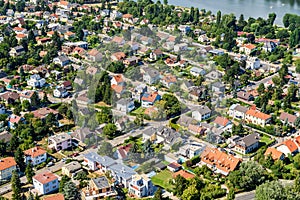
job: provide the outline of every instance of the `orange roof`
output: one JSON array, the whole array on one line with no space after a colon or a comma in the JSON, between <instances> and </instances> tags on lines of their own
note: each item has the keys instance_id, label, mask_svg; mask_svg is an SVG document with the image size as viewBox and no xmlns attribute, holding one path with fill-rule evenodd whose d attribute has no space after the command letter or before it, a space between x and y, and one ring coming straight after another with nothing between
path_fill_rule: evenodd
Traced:
<instances>
[{"instance_id":1,"label":"orange roof","mask_svg":"<svg viewBox=\"0 0 300 200\"><path fill-rule=\"evenodd\" d=\"M7 157L0 160L0 171L10 168L17 165L13 157Z\"/></svg>"},{"instance_id":2,"label":"orange roof","mask_svg":"<svg viewBox=\"0 0 300 200\"><path fill-rule=\"evenodd\" d=\"M24 31L25 29L20 27L16 27L12 29L15 31Z\"/></svg>"},{"instance_id":3,"label":"orange roof","mask_svg":"<svg viewBox=\"0 0 300 200\"><path fill-rule=\"evenodd\" d=\"M67 31L65 34L65 35L70 36L71 36L76 34L70 31Z\"/></svg>"},{"instance_id":4,"label":"orange roof","mask_svg":"<svg viewBox=\"0 0 300 200\"><path fill-rule=\"evenodd\" d=\"M93 49L89 51L88 54L92 56L95 56L100 53L97 49Z\"/></svg>"},{"instance_id":5,"label":"orange roof","mask_svg":"<svg viewBox=\"0 0 300 200\"><path fill-rule=\"evenodd\" d=\"M16 37L19 38L24 38L28 36L24 34L23 34L17 34Z\"/></svg>"},{"instance_id":6,"label":"orange roof","mask_svg":"<svg viewBox=\"0 0 300 200\"><path fill-rule=\"evenodd\" d=\"M121 17L126 18L132 18L134 16L130 14L125 14Z\"/></svg>"},{"instance_id":7,"label":"orange roof","mask_svg":"<svg viewBox=\"0 0 300 200\"><path fill-rule=\"evenodd\" d=\"M203 152L201 155L201 161L207 164L211 165L215 165L216 168L225 172L230 172L236 169L241 160L231 155L225 154L227 153L222 152L215 148L211 148L207 147Z\"/></svg>"},{"instance_id":8,"label":"orange roof","mask_svg":"<svg viewBox=\"0 0 300 200\"><path fill-rule=\"evenodd\" d=\"M55 180L59 178L54 174L52 172L48 171L48 172L41 173L34 176L33 179L34 179L43 184L45 184Z\"/></svg>"},{"instance_id":9,"label":"orange roof","mask_svg":"<svg viewBox=\"0 0 300 200\"><path fill-rule=\"evenodd\" d=\"M29 156L32 158L45 154L46 152L45 150L39 147L34 147L30 149L24 151L24 155Z\"/></svg>"},{"instance_id":10,"label":"orange roof","mask_svg":"<svg viewBox=\"0 0 300 200\"><path fill-rule=\"evenodd\" d=\"M125 53L123 52L117 52L111 55L114 56L118 59L116 60L120 60L126 57Z\"/></svg>"},{"instance_id":11,"label":"orange roof","mask_svg":"<svg viewBox=\"0 0 300 200\"><path fill-rule=\"evenodd\" d=\"M281 158L279 157L281 157L283 153L274 148L269 147L266 151L264 155L266 156L271 155L273 159L273 160L277 160Z\"/></svg>"},{"instance_id":12,"label":"orange roof","mask_svg":"<svg viewBox=\"0 0 300 200\"><path fill-rule=\"evenodd\" d=\"M70 3L67 1L60 1L60 5L62 5L66 6Z\"/></svg>"},{"instance_id":13,"label":"orange roof","mask_svg":"<svg viewBox=\"0 0 300 200\"><path fill-rule=\"evenodd\" d=\"M194 132L197 133L201 133L201 132L203 128L204 127L202 127L198 125L189 124L188 127L189 130Z\"/></svg>"},{"instance_id":14,"label":"orange roof","mask_svg":"<svg viewBox=\"0 0 300 200\"><path fill-rule=\"evenodd\" d=\"M46 197L42 200L64 200L65 199L63 194L59 193L57 194L56 194L49 196Z\"/></svg>"},{"instance_id":15,"label":"orange roof","mask_svg":"<svg viewBox=\"0 0 300 200\"><path fill-rule=\"evenodd\" d=\"M154 114L152 113L157 113L158 111L158 109L154 106L147 108L144 112L144 114L149 115Z\"/></svg>"},{"instance_id":16,"label":"orange roof","mask_svg":"<svg viewBox=\"0 0 300 200\"><path fill-rule=\"evenodd\" d=\"M121 37L115 36L112 40L112 42L118 43L122 43L124 39Z\"/></svg>"},{"instance_id":17,"label":"orange roof","mask_svg":"<svg viewBox=\"0 0 300 200\"><path fill-rule=\"evenodd\" d=\"M175 178L179 175L186 179L191 179L195 177L195 175L188 172L184 170L179 170L179 171L173 174L173 178Z\"/></svg>"},{"instance_id":18,"label":"orange roof","mask_svg":"<svg viewBox=\"0 0 300 200\"><path fill-rule=\"evenodd\" d=\"M256 110L250 109L246 112L246 115L250 115L257 118L264 120L266 120L272 117L269 115Z\"/></svg>"},{"instance_id":19,"label":"orange roof","mask_svg":"<svg viewBox=\"0 0 300 200\"><path fill-rule=\"evenodd\" d=\"M53 31L49 31L51 32L47 32L47 35L54 35L55 32Z\"/></svg>"},{"instance_id":20,"label":"orange roof","mask_svg":"<svg viewBox=\"0 0 300 200\"><path fill-rule=\"evenodd\" d=\"M252 50L256 48L256 46L252 44L245 44L242 46L248 49Z\"/></svg>"},{"instance_id":21,"label":"orange roof","mask_svg":"<svg viewBox=\"0 0 300 200\"><path fill-rule=\"evenodd\" d=\"M229 121L227 118L218 116L217 117L214 121L214 123L215 123L221 126L226 126Z\"/></svg>"},{"instance_id":22,"label":"orange roof","mask_svg":"<svg viewBox=\"0 0 300 200\"><path fill-rule=\"evenodd\" d=\"M298 148L294 141L293 141L290 139L283 142L283 144L288 148L290 152L296 152L294 151L298 150Z\"/></svg>"},{"instance_id":23,"label":"orange roof","mask_svg":"<svg viewBox=\"0 0 300 200\"><path fill-rule=\"evenodd\" d=\"M298 136L295 138L295 142L299 145L297 146L300 146L300 136Z\"/></svg>"},{"instance_id":24,"label":"orange roof","mask_svg":"<svg viewBox=\"0 0 300 200\"><path fill-rule=\"evenodd\" d=\"M143 95L142 100L143 101L154 102L157 97L158 93L154 92L156 93L152 93L148 95Z\"/></svg>"},{"instance_id":25,"label":"orange roof","mask_svg":"<svg viewBox=\"0 0 300 200\"><path fill-rule=\"evenodd\" d=\"M116 82L119 83L124 82L124 79L123 81L122 75L116 75L112 78L115 79Z\"/></svg>"},{"instance_id":26,"label":"orange roof","mask_svg":"<svg viewBox=\"0 0 300 200\"><path fill-rule=\"evenodd\" d=\"M119 85L114 85L116 84L112 85L111 87L115 92L119 94L123 92L122 91L124 90L124 87Z\"/></svg>"},{"instance_id":27,"label":"orange roof","mask_svg":"<svg viewBox=\"0 0 300 200\"><path fill-rule=\"evenodd\" d=\"M168 83L173 83L177 82L177 80L175 76L171 75L167 75L163 77L163 80Z\"/></svg>"}]
</instances>

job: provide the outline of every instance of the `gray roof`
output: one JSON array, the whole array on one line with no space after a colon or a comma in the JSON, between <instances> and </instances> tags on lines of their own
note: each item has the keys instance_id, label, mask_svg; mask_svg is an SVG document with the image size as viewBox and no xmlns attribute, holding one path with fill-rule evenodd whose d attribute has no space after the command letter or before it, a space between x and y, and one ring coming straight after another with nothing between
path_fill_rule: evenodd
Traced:
<instances>
[{"instance_id":1,"label":"gray roof","mask_svg":"<svg viewBox=\"0 0 300 200\"><path fill-rule=\"evenodd\" d=\"M152 68L146 67L148 68L144 68L145 73L149 75L151 78L152 76L152 78L160 75L158 70Z\"/></svg>"},{"instance_id":2,"label":"gray roof","mask_svg":"<svg viewBox=\"0 0 300 200\"><path fill-rule=\"evenodd\" d=\"M68 169L69 172L74 172L82 168L81 167L81 166L79 162L75 161L69 163L63 166L67 169Z\"/></svg>"},{"instance_id":3,"label":"gray roof","mask_svg":"<svg viewBox=\"0 0 300 200\"><path fill-rule=\"evenodd\" d=\"M156 134L157 129L153 128L155 127L151 127L143 131L143 134L150 136L152 136L155 132Z\"/></svg>"},{"instance_id":4,"label":"gray roof","mask_svg":"<svg viewBox=\"0 0 300 200\"><path fill-rule=\"evenodd\" d=\"M119 100L118 99L117 104L119 104L124 106L129 104L134 101L133 100L132 98L123 98Z\"/></svg>"},{"instance_id":5,"label":"gray roof","mask_svg":"<svg viewBox=\"0 0 300 200\"><path fill-rule=\"evenodd\" d=\"M61 62L65 62L70 60L68 57L63 55L64 56L59 56L58 58Z\"/></svg>"},{"instance_id":6,"label":"gray roof","mask_svg":"<svg viewBox=\"0 0 300 200\"><path fill-rule=\"evenodd\" d=\"M60 133L62 134L54 135L48 138L53 140L57 143L58 143L68 140L72 139L71 138L71 136L69 134L65 133Z\"/></svg>"},{"instance_id":7,"label":"gray roof","mask_svg":"<svg viewBox=\"0 0 300 200\"><path fill-rule=\"evenodd\" d=\"M11 140L12 136L12 134L11 133L7 131L4 131L0 133L0 141L3 140L5 142L9 142Z\"/></svg>"},{"instance_id":8,"label":"gray roof","mask_svg":"<svg viewBox=\"0 0 300 200\"><path fill-rule=\"evenodd\" d=\"M108 167L116 163L117 162L113 159L107 156L101 156L94 152L89 152L91 153L85 154L85 158L93 162L96 162L102 165L103 166Z\"/></svg>"},{"instance_id":9,"label":"gray roof","mask_svg":"<svg viewBox=\"0 0 300 200\"><path fill-rule=\"evenodd\" d=\"M221 82L216 82L211 85L214 87L220 88L226 86Z\"/></svg>"},{"instance_id":10,"label":"gray roof","mask_svg":"<svg viewBox=\"0 0 300 200\"><path fill-rule=\"evenodd\" d=\"M102 177L94 178L91 180L94 182L98 189L101 189L110 188L110 185L107 178L104 176L100 176Z\"/></svg>"},{"instance_id":11,"label":"gray roof","mask_svg":"<svg viewBox=\"0 0 300 200\"><path fill-rule=\"evenodd\" d=\"M194 108L194 111L197 111L202 115L206 114L211 112L210 108L208 106L204 105L200 106L198 106Z\"/></svg>"},{"instance_id":12,"label":"gray roof","mask_svg":"<svg viewBox=\"0 0 300 200\"><path fill-rule=\"evenodd\" d=\"M260 137L258 133L253 133L244 137L240 140L237 143L237 144L242 146L244 147L248 147L259 141Z\"/></svg>"},{"instance_id":13,"label":"gray roof","mask_svg":"<svg viewBox=\"0 0 300 200\"><path fill-rule=\"evenodd\" d=\"M109 171L110 169L116 176L120 178L121 177L126 180L130 179L132 176L133 175L137 174L133 169L123 164L117 163L119 164L115 164L109 167Z\"/></svg>"},{"instance_id":14,"label":"gray roof","mask_svg":"<svg viewBox=\"0 0 300 200\"><path fill-rule=\"evenodd\" d=\"M212 71L205 75L205 78L212 79L212 80L216 80L222 77L222 74L220 72L216 71Z\"/></svg>"}]
</instances>

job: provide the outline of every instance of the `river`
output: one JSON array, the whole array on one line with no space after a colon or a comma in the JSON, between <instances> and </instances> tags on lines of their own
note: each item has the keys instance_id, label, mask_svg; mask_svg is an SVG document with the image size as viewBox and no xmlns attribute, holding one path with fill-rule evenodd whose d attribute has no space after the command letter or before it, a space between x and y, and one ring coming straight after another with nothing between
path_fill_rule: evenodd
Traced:
<instances>
[{"instance_id":1,"label":"river","mask_svg":"<svg viewBox=\"0 0 300 200\"><path fill-rule=\"evenodd\" d=\"M228 13L233 13L239 18L240 14L244 14L245 19L252 17L256 18L260 17L267 18L268 14L273 12L277 15L275 23L282 26L282 20L283 16L287 13L297 14L300 15L300 0L168 0L168 3L176 6L193 7L197 7L200 9L211 10L215 15L219 9L223 14ZM163 0L160 1L163 2Z\"/></svg>"}]
</instances>

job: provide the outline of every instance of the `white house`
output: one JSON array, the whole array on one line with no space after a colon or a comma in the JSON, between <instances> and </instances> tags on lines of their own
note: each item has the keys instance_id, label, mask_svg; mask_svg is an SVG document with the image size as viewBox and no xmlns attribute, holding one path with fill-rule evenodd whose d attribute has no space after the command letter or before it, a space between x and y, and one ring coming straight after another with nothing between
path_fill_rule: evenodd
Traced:
<instances>
[{"instance_id":1,"label":"white house","mask_svg":"<svg viewBox=\"0 0 300 200\"><path fill-rule=\"evenodd\" d=\"M121 100L117 101L117 110L120 111L124 113L128 113L132 111L135 107L135 106L134 102L132 98L122 98L124 99L119 99Z\"/></svg>"},{"instance_id":2,"label":"white house","mask_svg":"<svg viewBox=\"0 0 300 200\"><path fill-rule=\"evenodd\" d=\"M50 136L48 139L48 146L50 149L54 149L58 151L61 150L67 149L71 147L72 145L71 136L67 133L61 133L61 134Z\"/></svg>"},{"instance_id":3,"label":"white house","mask_svg":"<svg viewBox=\"0 0 300 200\"><path fill-rule=\"evenodd\" d=\"M182 43L174 45L174 50L175 52L186 51L188 48L188 44L184 43Z\"/></svg>"},{"instance_id":4,"label":"white house","mask_svg":"<svg viewBox=\"0 0 300 200\"><path fill-rule=\"evenodd\" d=\"M12 177L12 172L17 169L17 165L13 157L8 157L0 159L0 180L3 181L1 180L6 180L10 179L11 175Z\"/></svg>"},{"instance_id":5,"label":"white house","mask_svg":"<svg viewBox=\"0 0 300 200\"><path fill-rule=\"evenodd\" d=\"M58 177L54 174L52 172L46 171L48 172L45 172L38 174L33 177L33 184L35 189L39 191L39 193L44 194L42 195L46 194L51 193L58 190L59 188L59 184Z\"/></svg>"},{"instance_id":6,"label":"white house","mask_svg":"<svg viewBox=\"0 0 300 200\"><path fill-rule=\"evenodd\" d=\"M36 74L32 75L31 75L29 80L27 80L27 85L33 87L43 87L46 82L46 80L45 79L40 77L40 75Z\"/></svg>"},{"instance_id":7,"label":"white house","mask_svg":"<svg viewBox=\"0 0 300 200\"><path fill-rule=\"evenodd\" d=\"M151 179L144 174L142 175L136 174L132 176L132 180L129 186L129 190L128 192L138 198L146 197L154 194L155 188L153 184L152 183Z\"/></svg>"},{"instance_id":8,"label":"white house","mask_svg":"<svg viewBox=\"0 0 300 200\"><path fill-rule=\"evenodd\" d=\"M31 163L33 166L38 165L46 161L47 157L47 151L39 147L34 147L30 149L24 151L25 163Z\"/></svg>"},{"instance_id":9,"label":"white house","mask_svg":"<svg viewBox=\"0 0 300 200\"><path fill-rule=\"evenodd\" d=\"M197 120L200 121L207 119L211 116L211 111L207 106L203 105L201 106L199 106L192 111L192 118Z\"/></svg>"},{"instance_id":10,"label":"white house","mask_svg":"<svg viewBox=\"0 0 300 200\"><path fill-rule=\"evenodd\" d=\"M197 76L202 75L203 77L206 73L207 72L203 69L197 67L192 67L190 70L190 72L193 76Z\"/></svg>"},{"instance_id":11,"label":"white house","mask_svg":"<svg viewBox=\"0 0 300 200\"><path fill-rule=\"evenodd\" d=\"M248 108L240 105L238 104L234 104L230 106L228 113L230 117L234 118L245 119L245 115L248 110Z\"/></svg>"},{"instance_id":12,"label":"white house","mask_svg":"<svg viewBox=\"0 0 300 200\"><path fill-rule=\"evenodd\" d=\"M64 87L60 86L59 86L54 90L53 91L53 96L59 98L64 98L68 96L69 94L69 93Z\"/></svg>"},{"instance_id":13,"label":"white house","mask_svg":"<svg viewBox=\"0 0 300 200\"><path fill-rule=\"evenodd\" d=\"M256 57L249 57L248 61L247 59L246 62L246 69L259 69L260 67L260 60Z\"/></svg>"}]
</instances>

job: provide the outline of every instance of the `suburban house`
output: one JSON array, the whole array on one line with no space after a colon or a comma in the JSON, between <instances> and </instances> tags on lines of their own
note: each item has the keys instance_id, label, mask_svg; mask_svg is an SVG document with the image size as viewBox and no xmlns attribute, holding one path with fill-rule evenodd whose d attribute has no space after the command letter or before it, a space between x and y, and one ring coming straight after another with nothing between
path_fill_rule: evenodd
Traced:
<instances>
[{"instance_id":1,"label":"suburban house","mask_svg":"<svg viewBox=\"0 0 300 200\"><path fill-rule=\"evenodd\" d=\"M25 90L23 91L19 94L20 96L20 101L22 102L26 100L30 103L31 103L35 93L35 91L29 90Z\"/></svg>"},{"instance_id":2,"label":"suburban house","mask_svg":"<svg viewBox=\"0 0 300 200\"><path fill-rule=\"evenodd\" d=\"M121 60L125 59L126 56L124 52L115 52L117 53L113 53L111 56L112 61L123 61Z\"/></svg>"},{"instance_id":3,"label":"suburban house","mask_svg":"<svg viewBox=\"0 0 300 200\"><path fill-rule=\"evenodd\" d=\"M118 85L125 86L125 82L122 75L116 75L112 77L111 81L111 85Z\"/></svg>"},{"instance_id":4,"label":"suburban house","mask_svg":"<svg viewBox=\"0 0 300 200\"><path fill-rule=\"evenodd\" d=\"M297 146L296 140L295 142L293 139L289 139L283 142L275 148L279 151L283 153L284 153L285 156L288 156L289 154L293 156L297 154L299 151L299 146L298 148L299 143Z\"/></svg>"},{"instance_id":5,"label":"suburban house","mask_svg":"<svg viewBox=\"0 0 300 200\"><path fill-rule=\"evenodd\" d=\"M184 43L179 43L181 44L175 44L174 47L174 51L177 52L186 51L188 48L188 44Z\"/></svg>"},{"instance_id":6,"label":"suburban house","mask_svg":"<svg viewBox=\"0 0 300 200\"><path fill-rule=\"evenodd\" d=\"M156 83L158 80L159 82L160 76L159 70L158 72L156 69L155 69L147 67L148 68L144 68L141 70L145 72L143 73L142 71L143 77L143 81L148 84L150 85Z\"/></svg>"},{"instance_id":7,"label":"suburban house","mask_svg":"<svg viewBox=\"0 0 300 200\"><path fill-rule=\"evenodd\" d=\"M13 48L11 48L10 52L9 50L9 54L12 58L13 57L19 56L25 53L25 51L24 47L20 45L21 46L17 46Z\"/></svg>"},{"instance_id":8,"label":"suburban house","mask_svg":"<svg viewBox=\"0 0 300 200\"><path fill-rule=\"evenodd\" d=\"M212 92L220 93L224 93L225 91L225 85L221 82L216 82L212 84Z\"/></svg>"},{"instance_id":9,"label":"suburban house","mask_svg":"<svg viewBox=\"0 0 300 200\"><path fill-rule=\"evenodd\" d=\"M275 148L271 147L267 148L267 149L264 155L266 156L270 156L269 155L273 158L272 159L276 161L277 160L283 160L285 158L285 154L284 153L280 151Z\"/></svg>"},{"instance_id":10,"label":"suburban house","mask_svg":"<svg viewBox=\"0 0 300 200\"><path fill-rule=\"evenodd\" d=\"M56 175L49 171L45 171L47 172L40 173L34 176L33 179L33 183L34 187L39 193L44 195L45 194L51 193L58 190L59 188L59 183L57 175Z\"/></svg>"},{"instance_id":11,"label":"suburban house","mask_svg":"<svg viewBox=\"0 0 300 200\"><path fill-rule=\"evenodd\" d=\"M0 161L0 179L1 181L5 180L9 180L11 178L12 174L13 171L17 169L17 164L14 159L13 157L5 157L7 158L2 158Z\"/></svg>"},{"instance_id":12,"label":"suburban house","mask_svg":"<svg viewBox=\"0 0 300 200\"><path fill-rule=\"evenodd\" d=\"M89 182L87 188L84 188L82 191L82 198L86 200L103 199L108 198L112 198L118 195L117 194L114 190L113 190L111 185L106 177L107 176L102 175L102 176L96 178L92 178Z\"/></svg>"},{"instance_id":13,"label":"suburban house","mask_svg":"<svg viewBox=\"0 0 300 200\"><path fill-rule=\"evenodd\" d=\"M237 168L241 161L240 159L236 158L232 155L230 155L224 152L220 151L216 148L212 148L206 147L206 148L200 157L201 157L201 161L200 163L205 165L210 168L213 172L223 174L221 175L227 176L230 172L235 170Z\"/></svg>"},{"instance_id":14,"label":"suburban house","mask_svg":"<svg viewBox=\"0 0 300 200\"><path fill-rule=\"evenodd\" d=\"M127 144L127 145L119 147L114 153L114 156L112 156L116 159L122 159L120 160L124 159L122 160L126 159L130 149L132 146L132 144Z\"/></svg>"},{"instance_id":15,"label":"suburban house","mask_svg":"<svg viewBox=\"0 0 300 200\"><path fill-rule=\"evenodd\" d=\"M170 88L170 86L176 83L177 81L177 80L176 76L169 74L171 75L167 75L163 77L160 81L165 87Z\"/></svg>"},{"instance_id":16,"label":"suburban house","mask_svg":"<svg viewBox=\"0 0 300 200\"><path fill-rule=\"evenodd\" d=\"M246 112L248 111L248 108L240 105L241 104L234 104L230 106L228 113L230 117L234 118L245 119Z\"/></svg>"},{"instance_id":17,"label":"suburban house","mask_svg":"<svg viewBox=\"0 0 300 200\"><path fill-rule=\"evenodd\" d=\"M147 92L147 88L148 89L146 84L140 84L134 88L131 92L132 94L132 98L135 100L139 102L141 102L141 99L144 93Z\"/></svg>"},{"instance_id":18,"label":"suburban house","mask_svg":"<svg viewBox=\"0 0 300 200\"><path fill-rule=\"evenodd\" d=\"M144 93L141 99L142 105L142 107L146 108L149 107L153 106L155 102L160 100L161 98L161 96L156 92L152 93Z\"/></svg>"},{"instance_id":19,"label":"suburban house","mask_svg":"<svg viewBox=\"0 0 300 200\"><path fill-rule=\"evenodd\" d=\"M133 175L137 174L133 169L123 164L119 163L112 165L108 167L108 169L111 173L113 177L114 177L117 183L122 185L126 188L128 188L131 181Z\"/></svg>"},{"instance_id":20,"label":"suburban house","mask_svg":"<svg viewBox=\"0 0 300 200\"><path fill-rule=\"evenodd\" d=\"M171 172L175 172L179 171L182 167L181 165L176 162L174 162L170 163L168 166L167 164L167 169L171 171Z\"/></svg>"},{"instance_id":21,"label":"suburban house","mask_svg":"<svg viewBox=\"0 0 300 200\"><path fill-rule=\"evenodd\" d=\"M47 151L42 148L38 146L39 147L34 147L24 151L25 162L26 164L31 163L32 166L35 166L40 164L46 161L47 159Z\"/></svg>"},{"instance_id":22,"label":"suburban house","mask_svg":"<svg viewBox=\"0 0 300 200\"><path fill-rule=\"evenodd\" d=\"M144 174L142 175L136 174L132 176L132 181L130 182L128 191L129 193L130 194L138 198L139 198L145 197L153 195L155 190L155 186L152 183L151 179L145 175Z\"/></svg>"},{"instance_id":23,"label":"suburban house","mask_svg":"<svg viewBox=\"0 0 300 200\"><path fill-rule=\"evenodd\" d=\"M176 172L172 175L173 180L174 178L175 180L177 176L180 176L184 178L185 179L192 179L196 176L195 175L185 170L180 170Z\"/></svg>"},{"instance_id":24,"label":"suburban house","mask_svg":"<svg viewBox=\"0 0 300 200\"><path fill-rule=\"evenodd\" d=\"M254 96L249 92L244 91L240 90L242 91L237 92L237 98L239 98L246 101L253 101L254 100Z\"/></svg>"},{"instance_id":25,"label":"suburban house","mask_svg":"<svg viewBox=\"0 0 300 200\"><path fill-rule=\"evenodd\" d=\"M297 119L297 116L284 112L281 113L279 118L282 123L286 125L295 126L295 123Z\"/></svg>"},{"instance_id":26,"label":"suburban house","mask_svg":"<svg viewBox=\"0 0 300 200\"><path fill-rule=\"evenodd\" d=\"M103 55L96 49L93 49L89 51L87 57L86 57L89 61L94 62L98 62L102 60Z\"/></svg>"},{"instance_id":27,"label":"suburban house","mask_svg":"<svg viewBox=\"0 0 300 200\"><path fill-rule=\"evenodd\" d=\"M27 80L27 85L35 88L36 87L43 87L45 85L46 81L43 77L42 79L39 74L33 74L35 75L31 75L29 80Z\"/></svg>"},{"instance_id":28,"label":"suburban house","mask_svg":"<svg viewBox=\"0 0 300 200\"><path fill-rule=\"evenodd\" d=\"M239 50L241 52L245 53L246 55L250 55L250 53L254 51L256 48L256 46L252 44L245 44L241 46Z\"/></svg>"},{"instance_id":29,"label":"suburban house","mask_svg":"<svg viewBox=\"0 0 300 200\"><path fill-rule=\"evenodd\" d=\"M48 148L53 149L57 151L64 150L72 147L72 143L71 136L67 133L63 133L55 135L49 137L48 140Z\"/></svg>"},{"instance_id":30,"label":"suburban house","mask_svg":"<svg viewBox=\"0 0 300 200\"><path fill-rule=\"evenodd\" d=\"M24 118L13 114L9 116L8 123L8 127L12 128L10 129L15 129L17 124L18 124L23 121L24 121Z\"/></svg>"},{"instance_id":31,"label":"suburban house","mask_svg":"<svg viewBox=\"0 0 300 200\"><path fill-rule=\"evenodd\" d=\"M149 56L150 59L155 61L156 60L157 60L162 57L163 57L163 53L160 49L156 49L152 51L151 52Z\"/></svg>"},{"instance_id":32,"label":"suburban house","mask_svg":"<svg viewBox=\"0 0 300 200\"><path fill-rule=\"evenodd\" d=\"M201 74L203 77L206 73L206 71L205 70L198 67L193 67L190 69L190 73L194 76L200 76Z\"/></svg>"},{"instance_id":33,"label":"suburban house","mask_svg":"<svg viewBox=\"0 0 300 200\"><path fill-rule=\"evenodd\" d=\"M127 58L123 60L123 64L127 66L132 66L137 65L140 59L139 57L133 56L128 58Z\"/></svg>"},{"instance_id":34,"label":"suburban house","mask_svg":"<svg viewBox=\"0 0 300 200\"><path fill-rule=\"evenodd\" d=\"M195 108L192 112L192 118L197 120L200 121L208 119L211 115L211 111L210 108L209 108L205 105L201 105L203 106L199 106Z\"/></svg>"},{"instance_id":35,"label":"suburban house","mask_svg":"<svg viewBox=\"0 0 300 200\"><path fill-rule=\"evenodd\" d=\"M101 156L96 153L92 152L91 153L85 154L84 157L84 165L88 167L88 169L92 171L101 170L102 172L106 172L108 169L108 167L114 164L116 164L116 161L113 159L107 156Z\"/></svg>"},{"instance_id":36,"label":"suburban house","mask_svg":"<svg viewBox=\"0 0 300 200\"><path fill-rule=\"evenodd\" d=\"M265 41L263 47L262 45L262 49L266 52L273 52L276 48L277 46L275 42L271 41Z\"/></svg>"},{"instance_id":37,"label":"suburban house","mask_svg":"<svg viewBox=\"0 0 300 200\"><path fill-rule=\"evenodd\" d=\"M217 116L215 120L213 122L219 129L219 127L222 128L229 126L231 123L231 121L225 117L219 116Z\"/></svg>"},{"instance_id":38,"label":"suburban house","mask_svg":"<svg viewBox=\"0 0 300 200\"><path fill-rule=\"evenodd\" d=\"M68 96L69 94L69 93L66 89L65 87L61 86L57 86L53 91L53 96L57 98L64 98Z\"/></svg>"},{"instance_id":39,"label":"suburban house","mask_svg":"<svg viewBox=\"0 0 300 200\"><path fill-rule=\"evenodd\" d=\"M190 159L196 156L201 154L204 150L206 147L207 146L203 143L191 142L189 143L184 145L180 147L178 152L183 156L189 159Z\"/></svg>"},{"instance_id":40,"label":"suburban house","mask_svg":"<svg viewBox=\"0 0 300 200\"><path fill-rule=\"evenodd\" d=\"M255 150L259 147L259 141L260 137L258 133L253 133L251 134L246 136L237 141L235 147L235 151L240 152L238 153L246 154L251 152Z\"/></svg>"},{"instance_id":41,"label":"suburban house","mask_svg":"<svg viewBox=\"0 0 300 200\"><path fill-rule=\"evenodd\" d=\"M264 126L271 121L271 115L266 114L257 110L251 109L249 109L245 114L245 120L250 123L252 123L256 125Z\"/></svg>"},{"instance_id":42,"label":"suburban house","mask_svg":"<svg viewBox=\"0 0 300 200\"><path fill-rule=\"evenodd\" d=\"M59 56L53 59L53 62L56 64L58 64L63 67L70 63L71 62L69 58L67 56L63 55Z\"/></svg>"},{"instance_id":43,"label":"suburban house","mask_svg":"<svg viewBox=\"0 0 300 200\"><path fill-rule=\"evenodd\" d=\"M62 168L62 175L65 175L71 178L74 178L77 174L78 172L82 171L82 168L80 163L76 161L73 161L69 163L64 165Z\"/></svg>"},{"instance_id":44,"label":"suburban house","mask_svg":"<svg viewBox=\"0 0 300 200\"><path fill-rule=\"evenodd\" d=\"M135 107L134 100L131 98L121 98L123 99L118 100L116 104L117 110L122 112L124 113L128 113L135 109Z\"/></svg>"}]
</instances>

